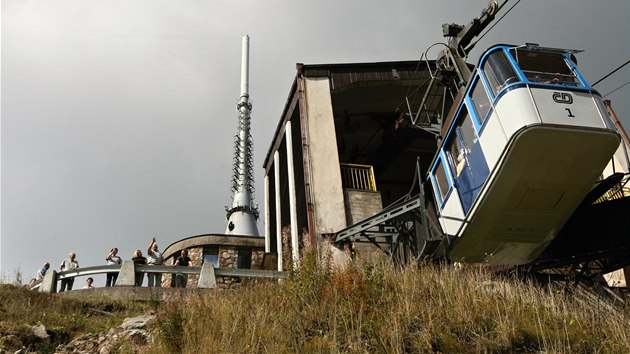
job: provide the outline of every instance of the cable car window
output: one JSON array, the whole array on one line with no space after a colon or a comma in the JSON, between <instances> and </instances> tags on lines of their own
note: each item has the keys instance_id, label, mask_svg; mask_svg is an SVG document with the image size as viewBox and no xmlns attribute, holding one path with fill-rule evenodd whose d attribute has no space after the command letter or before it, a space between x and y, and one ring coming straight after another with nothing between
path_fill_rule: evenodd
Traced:
<instances>
[{"instance_id":1,"label":"cable car window","mask_svg":"<svg viewBox=\"0 0 630 354\"><path fill-rule=\"evenodd\" d=\"M509 61L507 57L503 51L498 50L489 54L483 66L483 70L490 85L491 90L495 96L502 88L513 82L519 81L518 76Z\"/></svg>"},{"instance_id":2,"label":"cable car window","mask_svg":"<svg viewBox=\"0 0 630 354\"><path fill-rule=\"evenodd\" d=\"M575 86L579 86L579 81L571 68L566 61L564 56L560 53L550 53L535 51L520 49L516 49L516 59L520 68L523 72L529 81L540 83L566 85Z\"/></svg>"},{"instance_id":3,"label":"cable car window","mask_svg":"<svg viewBox=\"0 0 630 354\"><path fill-rule=\"evenodd\" d=\"M474 85L471 98L473 102L475 109L478 124L482 124L490 108L490 101L487 94L482 82L479 79Z\"/></svg>"},{"instance_id":4,"label":"cable car window","mask_svg":"<svg viewBox=\"0 0 630 354\"><path fill-rule=\"evenodd\" d=\"M442 165L442 160L440 160L437 165L435 170L434 177L437 182L438 187L440 196L443 203L449 188L448 180L447 179L443 164Z\"/></svg>"},{"instance_id":5,"label":"cable car window","mask_svg":"<svg viewBox=\"0 0 630 354\"><path fill-rule=\"evenodd\" d=\"M456 127L447 144L447 150L450 157L451 165L451 169L454 173L456 178L460 176L465 166L467 158L478 138L473 126L470 115L469 115L465 105L459 115L464 119L459 119Z\"/></svg>"}]
</instances>

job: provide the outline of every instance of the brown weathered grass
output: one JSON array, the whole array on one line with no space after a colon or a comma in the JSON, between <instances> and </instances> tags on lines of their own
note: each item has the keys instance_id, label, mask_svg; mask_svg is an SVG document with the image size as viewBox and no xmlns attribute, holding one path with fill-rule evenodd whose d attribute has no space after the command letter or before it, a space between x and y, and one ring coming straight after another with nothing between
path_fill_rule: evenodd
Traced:
<instances>
[{"instance_id":1,"label":"brown weathered grass","mask_svg":"<svg viewBox=\"0 0 630 354\"><path fill-rule=\"evenodd\" d=\"M4 340L9 336L16 336L31 352L51 353L58 344L66 343L80 334L105 332L112 327L118 326L124 318L142 314L147 305L128 301L114 301L104 298L97 298L86 300L67 299L51 294L47 294L29 290L24 287L5 284L0 284L0 347L4 346ZM50 336L49 340L40 340L31 333L30 326L44 325Z\"/></svg>"},{"instance_id":2,"label":"brown weathered grass","mask_svg":"<svg viewBox=\"0 0 630 354\"><path fill-rule=\"evenodd\" d=\"M335 353L414 353L437 352L450 353L473 352L630 353L629 313L625 307L612 310L609 304L578 301L575 297L515 279L501 278L475 268L458 269L448 266L425 265L396 269L385 260L367 262L357 261L338 271L321 264L322 257L311 252L303 257L301 267L282 282L268 281L251 282L238 289L186 295L168 300L161 305L111 301L107 299L78 300L34 292L16 286L0 285L0 341L13 333L33 350L46 353L81 334L101 332L120 324L123 318L137 315L149 307L157 307L156 343L144 349L151 353L219 353L228 352L251 353L267 352L276 353L312 352ZM39 341L29 332L29 326L43 324L52 336L51 341Z\"/></svg>"},{"instance_id":3,"label":"brown weathered grass","mask_svg":"<svg viewBox=\"0 0 630 354\"><path fill-rule=\"evenodd\" d=\"M350 353L381 352L385 353L408 352L418 353L433 352L564 352L613 353L630 352L628 313L623 308L613 317L606 307L588 305L562 293L541 288L516 279L500 279L490 274L472 269L458 269L428 265L397 270L385 262L358 263L339 271L317 265L314 255L306 255L300 269L283 282L264 282L248 285L236 290L217 291L209 294L191 296L165 303L159 314L157 343L148 351L161 353L182 352L271 352L276 353L301 352Z\"/></svg>"}]
</instances>

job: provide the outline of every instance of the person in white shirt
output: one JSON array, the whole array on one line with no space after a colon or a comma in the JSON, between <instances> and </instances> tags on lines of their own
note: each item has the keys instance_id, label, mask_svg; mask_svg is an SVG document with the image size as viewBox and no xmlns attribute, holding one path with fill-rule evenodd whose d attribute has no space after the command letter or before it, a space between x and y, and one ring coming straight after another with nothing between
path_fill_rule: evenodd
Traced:
<instances>
[{"instance_id":1,"label":"person in white shirt","mask_svg":"<svg viewBox=\"0 0 630 354\"><path fill-rule=\"evenodd\" d=\"M156 242L156 238L153 237L147 251L147 265L163 265L163 254L158 250L158 246ZM162 273L147 273L148 281L148 287L161 287Z\"/></svg>"},{"instance_id":2,"label":"person in white shirt","mask_svg":"<svg viewBox=\"0 0 630 354\"><path fill-rule=\"evenodd\" d=\"M118 250L115 246L106 257L107 265L120 265L122 262L121 257L117 256ZM114 286L116 282L119 273L117 272L108 272L106 278L106 287Z\"/></svg>"},{"instance_id":3,"label":"person in white shirt","mask_svg":"<svg viewBox=\"0 0 630 354\"><path fill-rule=\"evenodd\" d=\"M60 267L60 272L75 270L79 268L79 264L76 260L76 254L73 252L71 252L66 260L63 261ZM74 277L67 278L61 279L61 287L60 292L67 290L72 290L73 285L74 281Z\"/></svg>"},{"instance_id":4,"label":"person in white shirt","mask_svg":"<svg viewBox=\"0 0 630 354\"><path fill-rule=\"evenodd\" d=\"M93 282L93 278L89 277L88 279L87 277L86 283L84 287L81 289L91 289L93 288L92 284Z\"/></svg>"}]
</instances>

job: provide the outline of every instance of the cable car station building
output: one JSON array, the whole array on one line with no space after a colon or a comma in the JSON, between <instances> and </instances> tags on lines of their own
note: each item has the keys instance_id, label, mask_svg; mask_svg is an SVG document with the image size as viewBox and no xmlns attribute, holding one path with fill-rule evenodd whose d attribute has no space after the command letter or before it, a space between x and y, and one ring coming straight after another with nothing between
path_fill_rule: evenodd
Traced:
<instances>
[{"instance_id":1,"label":"cable car station building","mask_svg":"<svg viewBox=\"0 0 630 354\"><path fill-rule=\"evenodd\" d=\"M377 213L407 193L414 177L418 157L423 170L427 168L436 150L444 99L443 88L437 86L427 91L431 76L427 66L434 63L426 61L399 61L357 64L296 65L297 73L263 165L264 169L265 213L264 217L267 252L278 253L278 268L283 269L282 236L285 235L284 247L292 253L287 259L298 260L301 241L305 238L315 242ZM407 112L416 112L424 101L423 115L410 117L417 123L412 125L409 118L403 119Z\"/></svg>"},{"instance_id":2,"label":"cable car station building","mask_svg":"<svg viewBox=\"0 0 630 354\"><path fill-rule=\"evenodd\" d=\"M164 255L169 259L176 258L181 249L189 249L199 264L211 262L219 267L285 270L298 263L304 243L332 239L352 227L363 227L362 232L354 232L350 238L357 251L366 256L380 248L392 255L396 254L397 238L404 232L406 237L418 237L418 217L424 207L424 199L417 197L415 206L392 218L397 224L388 230L386 221L378 224L380 216L401 205L401 199L411 195L411 187L427 173L444 134L442 120L460 98L452 96L432 79L435 63L431 61L397 61L372 63L307 65L297 64L295 77L264 161L264 238L239 235L204 235L182 240L168 247ZM626 235L630 227L625 216L630 208L630 198L622 198L618 201L591 206L572 218L540 258L530 265L534 270L563 269L577 262L590 266L589 275L594 277L625 266L630 258L630 243ZM438 241L413 252L437 255L445 243ZM230 286L231 279L224 279L225 285ZM579 224L580 220L588 223L589 227ZM604 182L601 187L611 188Z\"/></svg>"},{"instance_id":3,"label":"cable car station building","mask_svg":"<svg viewBox=\"0 0 630 354\"><path fill-rule=\"evenodd\" d=\"M298 262L303 240L318 241L358 223L362 224L374 215L379 216L408 193L418 170L420 176L425 175L437 149L442 127L443 112L448 112L458 98L446 94L443 86L430 87L434 62L401 61L357 64L296 65L297 73L264 162L265 222L265 253L278 253L278 270L286 269L282 260ZM597 205L585 210L588 218L581 214L574 218L587 220L601 232L580 231L575 221L569 222L559 236L533 265L533 269L561 268L571 264L575 258L593 268L592 274L604 274L625 265L630 254L630 244L627 240L628 219L621 216L628 210L630 198L624 198L617 202ZM390 239L380 243L377 237L353 237L358 252L374 251L376 245L391 252L393 233L385 231L382 236ZM557 251L571 249L570 255ZM601 208L606 217L596 214Z\"/></svg>"}]
</instances>

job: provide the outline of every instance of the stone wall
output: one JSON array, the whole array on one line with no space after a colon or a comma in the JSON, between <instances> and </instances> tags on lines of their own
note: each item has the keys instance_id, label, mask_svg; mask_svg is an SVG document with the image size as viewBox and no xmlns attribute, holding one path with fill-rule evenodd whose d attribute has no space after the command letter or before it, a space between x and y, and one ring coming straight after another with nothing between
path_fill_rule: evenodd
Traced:
<instances>
[{"instance_id":1,"label":"stone wall","mask_svg":"<svg viewBox=\"0 0 630 354\"><path fill-rule=\"evenodd\" d=\"M193 267L201 267L203 264L203 247L196 247L188 249L189 253L189 257L191 258L191 262ZM197 288L197 286L199 275L188 275L187 288Z\"/></svg>"},{"instance_id":2,"label":"stone wall","mask_svg":"<svg viewBox=\"0 0 630 354\"><path fill-rule=\"evenodd\" d=\"M223 268L238 268L238 246L222 245L219 248L219 263L218 267ZM188 249L191 260L194 267L201 267L203 264L203 247L193 247ZM251 269L262 269L262 265L265 252L264 249L252 249L251 256ZM217 285L221 288L230 288L239 285L242 279L235 277L219 277L217 279ZM196 288L199 275L189 275L188 278L187 288ZM163 274L162 287L171 287L172 274ZM174 260L173 256L164 261L164 265L171 265Z\"/></svg>"},{"instance_id":3,"label":"stone wall","mask_svg":"<svg viewBox=\"0 0 630 354\"><path fill-rule=\"evenodd\" d=\"M254 269L259 270L263 269L263 262L265 253L264 250L252 250L252 260L251 269Z\"/></svg>"},{"instance_id":4,"label":"stone wall","mask_svg":"<svg viewBox=\"0 0 630 354\"><path fill-rule=\"evenodd\" d=\"M219 249L219 268L237 268L237 259L238 253L236 247L232 246L221 246Z\"/></svg>"},{"instance_id":5,"label":"stone wall","mask_svg":"<svg viewBox=\"0 0 630 354\"><path fill-rule=\"evenodd\" d=\"M193 267L201 267L203 263L203 247L194 247L188 249L189 255ZM196 288L199 276L197 275L188 275L187 288ZM165 273L162 277L162 287L171 287L172 283L172 274ZM176 258L170 257L164 261L164 265L171 266ZM174 266L174 271L176 268Z\"/></svg>"},{"instance_id":6,"label":"stone wall","mask_svg":"<svg viewBox=\"0 0 630 354\"><path fill-rule=\"evenodd\" d=\"M221 246L219 249L219 268L237 268L237 259L238 253L236 247L232 246ZM240 278L232 277L224 277L218 276L216 280L217 280L217 285L221 288L229 288L234 286L240 283Z\"/></svg>"}]
</instances>

